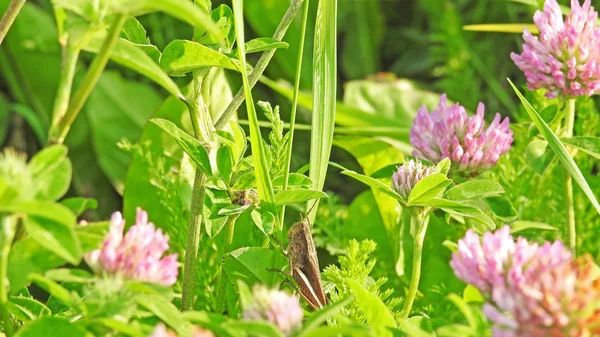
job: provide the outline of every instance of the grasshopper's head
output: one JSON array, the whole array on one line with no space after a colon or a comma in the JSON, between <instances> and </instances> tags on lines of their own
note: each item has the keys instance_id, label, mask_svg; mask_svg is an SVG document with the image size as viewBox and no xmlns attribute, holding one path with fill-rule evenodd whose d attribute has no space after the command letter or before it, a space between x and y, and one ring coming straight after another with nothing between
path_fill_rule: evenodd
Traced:
<instances>
[{"instance_id":1,"label":"grasshopper's head","mask_svg":"<svg viewBox=\"0 0 600 337\"><path fill-rule=\"evenodd\" d=\"M310 233L310 224L307 219L303 218L300 221L296 223L289 229L288 234L288 242L294 241L294 238L305 235L305 233Z\"/></svg>"}]
</instances>

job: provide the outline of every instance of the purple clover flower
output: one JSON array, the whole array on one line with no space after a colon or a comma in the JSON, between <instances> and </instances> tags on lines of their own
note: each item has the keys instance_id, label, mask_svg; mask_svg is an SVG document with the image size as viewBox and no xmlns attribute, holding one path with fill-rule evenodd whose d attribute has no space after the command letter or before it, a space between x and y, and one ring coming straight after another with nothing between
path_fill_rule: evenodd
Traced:
<instances>
[{"instance_id":1,"label":"purple clover flower","mask_svg":"<svg viewBox=\"0 0 600 337\"><path fill-rule=\"evenodd\" d=\"M290 295L282 291L269 289L263 286L255 286L252 291L253 295L253 302L246 308L244 308L243 317L247 320L266 320L276 325L285 335L289 335L292 331L301 325L304 313L300 306L298 297Z\"/></svg>"},{"instance_id":2,"label":"purple clover flower","mask_svg":"<svg viewBox=\"0 0 600 337\"><path fill-rule=\"evenodd\" d=\"M165 252L169 249L168 236L164 234L161 229L156 229L154 224L148 222L148 214L139 208L137 210L136 224L131 227L125 235L123 235L125 223L120 212L113 213L110 223L110 230L101 248L86 254L86 260L92 269L110 275L120 275L127 279L156 283L171 287L177 280L178 270L177 254L173 254L162 257Z\"/></svg>"},{"instance_id":3,"label":"purple clover flower","mask_svg":"<svg viewBox=\"0 0 600 337\"><path fill-rule=\"evenodd\" d=\"M414 186L422 179L434 173L434 168L429 166L423 165L420 161L410 160L409 162L399 167L398 168L397 172L393 173L392 178L392 188L406 200L407 200Z\"/></svg>"},{"instance_id":4,"label":"purple clover flower","mask_svg":"<svg viewBox=\"0 0 600 337\"><path fill-rule=\"evenodd\" d=\"M424 105L419 109L410 132L410 141L414 148L413 155L430 161L436 164L446 158L450 158L454 168L468 175L475 175L494 166L502 155L509 150L513 141L513 133L510 129L508 116L501 123L501 116L497 113L489 127L485 130L484 111L484 103L479 103L475 116L468 117L464 108L457 103L450 106L446 106L446 94L440 96L440 103L436 109L429 113Z\"/></svg>"},{"instance_id":5,"label":"purple clover flower","mask_svg":"<svg viewBox=\"0 0 600 337\"><path fill-rule=\"evenodd\" d=\"M493 337L542 336L566 337L571 336L589 336L593 333L598 333L600 328L600 273L589 257L575 261L572 255L560 241L547 242L541 246L519 237L516 242L510 234L510 228L506 226L496 232L484 234L483 239L470 230L458 244L458 251L454 253L450 264L460 279L477 287L489 301L482 306L484 313L493 324Z\"/></svg>"},{"instance_id":6,"label":"purple clover flower","mask_svg":"<svg viewBox=\"0 0 600 337\"><path fill-rule=\"evenodd\" d=\"M525 28L523 35L524 41L522 54L511 53L511 57L519 69L524 72L527 79L527 85L530 90L543 88L549 91L545 94L549 98L554 98L560 95L575 97L585 95L590 96L598 93L600 89L600 29L596 22L598 14L591 5L591 0L585 0L582 6L578 0L571 0L571 13L567 15L564 21L559 5L556 0L546 0L543 11L536 11L533 19L540 32L539 37L534 36Z\"/></svg>"}]
</instances>

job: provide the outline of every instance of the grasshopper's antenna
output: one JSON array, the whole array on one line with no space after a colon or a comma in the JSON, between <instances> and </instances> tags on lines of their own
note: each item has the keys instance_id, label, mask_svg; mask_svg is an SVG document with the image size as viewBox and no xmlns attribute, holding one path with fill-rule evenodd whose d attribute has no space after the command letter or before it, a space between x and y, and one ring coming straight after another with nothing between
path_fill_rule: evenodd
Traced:
<instances>
[{"instance_id":1,"label":"grasshopper's antenna","mask_svg":"<svg viewBox=\"0 0 600 337\"><path fill-rule=\"evenodd\" d=\"M308 218L308 214L311 213L317 204L317 202L315 201L310 208L306 213L306 217ZM302 217L302 214L300 214L302 222L305 219L303 215Z\"/></svg>"}]
</instances>

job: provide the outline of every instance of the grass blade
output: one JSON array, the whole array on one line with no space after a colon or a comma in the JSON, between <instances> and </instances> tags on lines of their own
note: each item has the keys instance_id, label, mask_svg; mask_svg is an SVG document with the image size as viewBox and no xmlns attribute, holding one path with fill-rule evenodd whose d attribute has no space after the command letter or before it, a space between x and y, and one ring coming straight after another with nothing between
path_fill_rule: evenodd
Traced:
<instances>
[{"instance_id":1,"label":"grass blade","mask_svg":"<svg viewBox=\"0 0 600 337\"><path fill-rule=\"evenodd\" d=\"M336 102L337 60L337 0L320 0L318 6L314 43L313 65L314 77L313 83L314 91L311 140L310 155L310 171L309 176L313 182L313 190L323 190L333 138L335 120ZM315 205L315 210L308 216L313 222L317 212L318 200L309 201L309 209Z\"/></svg>"},{"instance_id":2,"label":"grass blade","mask_svg":"<svg viewBox=\"0 0 600 337\"><path fill-rule=\"evenodd\" d=\"M564 167L582 189L597 211L600 213L600 206L594 194L577 165L563 144L537 112L509 79L507 79L515 92L521 101L533 122L544 137Z\"/></svg>"},{"instance_id":3,"label":"grass blade","mask_svg":"<svg viewBox=\"0 0 600 337\"><path fill-rule=\"evenodd\" d=\"M253 160L259 196L261 200L263 200L270 204L275 204L275 199L272 184L269 173L267 160L265 154L255 107L251 92L251 88L248 80L246 68L244 32L243 11L243 0L234 0L233 5L239 57L241 65L240 70L242 77L248 115Z\"/></svg>"}]
</instances>

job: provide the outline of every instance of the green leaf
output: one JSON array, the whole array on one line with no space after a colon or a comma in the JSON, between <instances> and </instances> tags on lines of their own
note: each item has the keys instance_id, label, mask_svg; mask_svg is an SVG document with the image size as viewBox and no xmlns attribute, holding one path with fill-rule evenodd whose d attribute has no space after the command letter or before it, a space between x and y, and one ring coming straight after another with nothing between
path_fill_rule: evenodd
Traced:
<instances>
[{"instance_id":1,"label":"green leaf","mask_svg":"<svg viewBox=\"0 0 600 337\"><path fill-rule=\"evenodd\" d=\"M383 337L391 337L393 333L387 328L393 328L397 327L394 317L379 297L366 290L357 282L353 280L348 280L348 286L351 290L359 307L361 308L365 315L368 324L376 336Z\"/></svg>"},{"instance_id":2,"label":"green leaf","mask_svg":"<svg viewBox=\"0 0 600 337\"><path fill-rule=\"evenodd\" d=\"M579 136L581 137L563 138L560 140L565 144L570 145L582 151L595 158L600 159L600 137L583 136Z\"/></svg>"},{"instance_id":3,"label":"green leaf","mask_svg":"<svg viewBox=\"0 0 600 337\"><path fill-rule=\"evenodd\" d=\"M231 178L233 170L233 161L231 152L228 146L221 146L217 151L217 155L216 159L217 163L217 167L220 175L223 179L228 186L231 182Z\"/></svg>"},{"instance_id":4,"label":"green leaf","mask_svg":"<svg viewBox=\"0 0 600 337\"><path fill-rule=\"evenodd\" d=\"M54 317L45 317L38 320L35 320L24 326L13 336L16 337L43 337L52 336L85 337L93 337L93 335L79 326L72 323L68 320L64 318Z\"/></svg>"},{"instance_id":5,"label":"green leaf","mask_svg":"<svg viewBox=\"0 0 600 337\"><path fill-rule=\"evenodd\" d=\"M270 271L271 268L282 270L286 263L280 252L277 252L263 248L257 247L245 247L236 250L225 255L223 267L230 281L234 283L240 280L250 286L258 283L265 284L270 287L276 285L271 280L278 281L273 277L273 273L278 273L275 271Z\"/></svg>"},{"instance_id":6,"label":"green leaf","mask_svg":"<svg viewBox=\"0 0 600 337\"><path fill-rule=\"evenodd\" d=\"M160 61L160 66L164 71L173 76L180 76L197 69L207 67L219 67L238 71L238 65L226 55L198 43L192 41L182 40L174 40L167 45L163 51Z\"/></svg>"},{"instance_id":7,"label":"green leaf","mask_svg":"<svg viewBox=\"0 0 600 337\"><path fill-rule=\"evenodd\" d=\"M76 218L73 213L71 213L69 209L61 205L46 201L19 201L8 204L0 204L0 212L15 213L23 213L32 216L48 219L66 226L70 227L74 226L76 222Z\"/></svg>"},{"instance_id":8,"label":"green leaf","mask_svg":"<svg viewBox=\"0 0 600 337\"><path fill-rule=\"evenodd\" d=\"M513 207L509 201L501 197L492 196L485 198L486 203L490 208L494 215L504 222L510 222L516 220L518 216L517 210Z\"/></svg>"},{"instance_id":9,"label":"green leaf","mask_svg":"<svg viewBox=\"0 0 600 337\"><path fill-rule=\"evenodd\" d=\"M150 120L152 122L161 128L171 136L178 144L190 157L199 168L203 170L206 175L212 175L212 170L209 157L205 147L197 140L179 128L173 123L165 119L155 118Z\"/></svg>"},{"instance_id":10,"label":"green leaf","mask_svg":"<svg viewBox=\"0 0 600 337\"><path fill-rule=\"evenodd\" d=\"M359 174L353 171L346 170L341 172L342 174L347 175L373 188L377 189L394 198L397 200L404 202L403 198L389 186L378 180L364 175Z\"/></svg>"},{"instance_id":11,"label":"green leaf","mask_svg":"<svg viewBox=\"0 0 600 337\"><path fill-rule=\"evenodd\" d=\"M159 85L176 97L181 98L183 96L177 85L161 68L152 57L148 55L148 52L156 54L160 57L160 51L150 51L157 48L150 45L138 45L125 39L119 38L114 46L111 50L110 59L145 76ZM104 41L104 38L95 38L85 45L84 50L96 53L99 51Z\"/></svg>"},{"instance_id":12,"label":"green leaf","mask_svg":"<svg viewBox=\"0 0 600 337\"><path fill-rule=\"evenodd\" d=\"M80 225L75 227L75 232L81 244L82 249L85 253L99 248L104 241L109 230L109 222L104 222L89 223L84 226Z\"/></svg>"},{"instance_id":13,"label":"green leaf","mask_svg":"<svg viewBox=\"0 0 600 337\"><path fill-rule=\"evenodd\" d=\"M147 32L141 23L134 17L129 17L126 22L121 33L121 37L125 38L131 42L135 44L150 44L150 40L147 36Z\"/></svg>"},{"instance_id":14,"label":"green leaf","mask_svg":"<svg viewBox=\"0 0 600 337\"><path fill-rule=\"evenodd\" d=\"M233 329L238 329L246 333L251 336L272 337L285 337L276 325L267 321L262 321L258 320L254 321L250 320L239 320L226 323L226 327Z\"/></svg>"},{"instance_id":15,"label":"green leaf","mask_svg":"<svg viewBox=\"0 0 600 337\"><path fill-rule=\"evenodd\" d=\"M313 184L309 177L305 176L304 174L294 173L290 173L288 179L288 184L290 187L303 188L308 188ZM279 188L283 186L285 176L282 175L278 177L273 181L273 187Z\"/></svg>"},{"instance_id":16,"label":"green leaf","mask_svg":"<svg viewBox=\"0 0 600 337\"><path fill-rule=\"evenodd\" d=\"M489 180L470 180L449 189L444 195L445 198L452 200L473 200L504 193L503 187L497 182Z\"/></svg>"},{"instance_id":17,"label":"green leaf","mask_svg":"<svg viewBox=\"0 0 600 337\"><path fill-rule=\"evenodd\" d=\"M321 324L326 322L335 315L346 305L351 302L352 298L349 297L332 304L326 306L320 310L314 313L305 323L302 330L296 337L305 337L310 334L310 332L318 328Z\"/></svg>"},{"instance_id":18,"label":"green leaf","mask_svg":"<svg viewBox=\"0 0 600 337\"><path fill-rule=\"evenodd\" d=\"M91 198L76 197L72 198L63 199L60 203L64 206L70 210L77 216L79 216L85 212L89 210L93 210L97 208L98 204L97 200Z\"/></svg>"},{"instance_id":19,"label":"green leaf","mask_svg":"<svg viewBox=\"0 0 600 337\"><path fill-rule=\"evenodd\" d=\"M437 197L452 181L443 174L439 173L435 173L420 180L413 188L409 196L408 201L408 205L419 204L423 204Z\"/></svg>"},{"instance_id":20,"label":"green leaf","mask_svg":"<svg viewBox=\"0 0 600 337\"><path fill-rule=\"evenodd\" d=\"M520 232L531 229L538 230L544 230L555 231L558 229L548 224L540 222L526 221L515 221L510 224L511 232L511 234L519 233Z\"/></svg>"},{"instance_id":21,"label":"green leaf","mask_svg":"<svg viewBox=\"0 0 600 337\"><path fill-rule=\"evenodd\" d=\"M300 189L289 189L280 192L275 195L276 205L285 205L305 202L309 200L323 198L328 198L327 194L321 191Z\"/></svg>"},{"instance_id":22,"label":"green leaf","mask_svg":"<svg viewBox=\"0 0 600 337\"><path fill-rule=\"evenodd\" d=\"M203 29L215 36L220 36L220 30L212 20L208 13L208 9L203 2L194 2L187 0L138 0L134 1L124 0L120 0L113 3L113 10L133 16L137 16L157 11L161 11L169 15L194 25L198 30Z\"/></svg>"},{"instance_id":23,"label":"green leaf","mask_svg":"<svg viewBox=\"0 0 600 337\"><path fill-rule=\"evenodd\" d=\"M62 197L67 191L70 185L72 173L72 168L71 163L66 156L67 152L67 148L63 145L53 145L37 153L31 160L28 165L31 171L33 183L37 190L36 199L41 200L55 201Z\"/></svg>"},{"instance_id":24,"label":"green leaf","mask_svg":"<svg viewBox=\"0 0 600 337\"><path fill-rule=\"evenodd\" d=\"M263 38L258 38L248 41L245 46L246 54L260 52L273 49L277 49L281 48L286 49L289 47L288 43L276 40L272 38L268 37L261 37Z\"/></svg>"},{"instance_id":25,"label":"green leaf","mask_svg":"<svg viewBox=\"0 0 600 337\"><path fill-rule=\"evenodd\" d=\"M187 335L186 334L189 323L182 318L180 312L173 304L168 301L166 301L164 297L156 295L148 294L136 297L136 301L139 305L155 315L173 329L181 336Z\"/></svg>"},{"instance_id":26,"label":"green leaf","mask_svg":"<svg viewBox=\"0 0 600 337\"><path fill-rule=\"evenodd\" d=\"M217 44L224 39L224 48L229 51L232 47L235 41L235 34L233 13L230 7L224 4L222 4L211 11L211 17L216 23L220 30L220 35L216 36L206 35L199 40L200 34L195 31L193 40L205 45L212 45Z\"/></svg>"},{"instance_id":27,"label":"green leaf","mask_svg":"<svg viewBox=\"0 0 600 337\"><path fill-rule=\"evenodd\" d=\"M481 214L481 211L475 207L471 205L456 201L438 198L436 198L429 201L418 205L421 206L427 206L436 208L440 208L447 211L452 210L458 212L462 214Z\"/></svg>"},{"instance_id":28,"label":"green leaf","mask_svg":"<svg viewBox=\"0 0 600 337\"><path fill-rule=\"evenodd\" d=\"M100 324L112 331L118 332L123 334L123 335L135 337L147 337L147 334L142 331L142 327L140 325L137 321L129 322L126 323L121 320L117 318L98 318L90 320L90 323L95 323Z\"/></svg>"},{"instance_id":29,"label":"green leaf","mask_svg":"<svg viewBox=\"0 0 600 337\"><path fill-rule=\"evenodd\" d=\"M32 216L23 217L23 222L28 234L41 246L45 248L74 265L78 264L82 257L82 252L80 244L76 236L73 228L47 218Z\"/></svg>"},{"instance_id":30,"label":"green leaf","mask_svg":"<svg viewBox=\"0 0 600 337\"><path fill-rule=\"evenodd\" d=\"M77 300L72 296L71 292L60 285L54 281L44 276L37 274L30 274L29 277L30 281L31 281L43 289L47 292L53 297L60 302L68 306L73 307L78 307Z\"/></svg>"},{"instance_id":31,"label":"green leaf","mask_svg":"<svg viewBox=\"0 0 600 337\"><path fill-rule=\"evenodd\" d=\"M251 217L254 223L265 235L269 235L272 231L274 226L275 218L273 214L263 209L260 209L251 211Z\"/></svg>"},{"instance_id":32,"label":"green leaf","mask_svg":"<svg viewBox=\"0 0 600 337\"><path fill-rule=\"evenodd\" d=\"M39 319L46 316L50 316L51 312L48 307L32 298L20 297L16 297L12 296L7 305L7 310L19 320L23 322L27 322L33 320Z\"/></svg>"},{"instance_id":33,"label":"green leaf","mask_svg":"<svg viewBox=\"0 0 600 337\"><path fill-rule=\"evenodd\" d=\"M599 214L600 212L600 206L594 194L577 165L564 146L550 128L543 120L536 111L509 79L507 79L524 106L530 117L540 132L548 142L549 145L565 168L573 178L576 183L580 186Z\"/></svg>"},{"instance_id":34,"label":"green leaf","mask_svg":"<svg viewBox=\"0 0 600 337\"><path fill-rule=\"evenodd\" d=\"M553 151L548 147L548 143L544 140L537 139L530 142L527 147L525 151L525 155L530 165L537 173L542 174L549 166L556 157Z\"/></svg>"},{"instance_id":35,"label":"green leaf","mask_svg":"<svg viewBox=\"0 0 600 337\"><path fill-rule=\"evenodd\" d=\"M243 0L234 0L233 4L236 34L238 47L238 56L241 63L240 71L241 71L249 123L251 148L255 175L258 189L259 198L270 204L275 204L275 199L271 176L270 178L269 167L261 134L254 102L251 92L251 87L249 83L246 68L245 43L244 31Z\"/></svg>"},{"instance_id":36,"label":"green leaf","mask_svg":"<svg viewBox=\"0 0 600 337\"><path fill-rule=\"evenodd\" d=\"M313 190L322 190L326 176L333 139L336 112L337 76L337 0L319 1L317 11L317 18L315 26L315 34L313 56L313 87L314 91L311 130L310 161L309 176L313 182ZM314 211L308 215L311 222L314 222L318 208L318 199L313 202Z\"/></svg>"}]
</instances>

